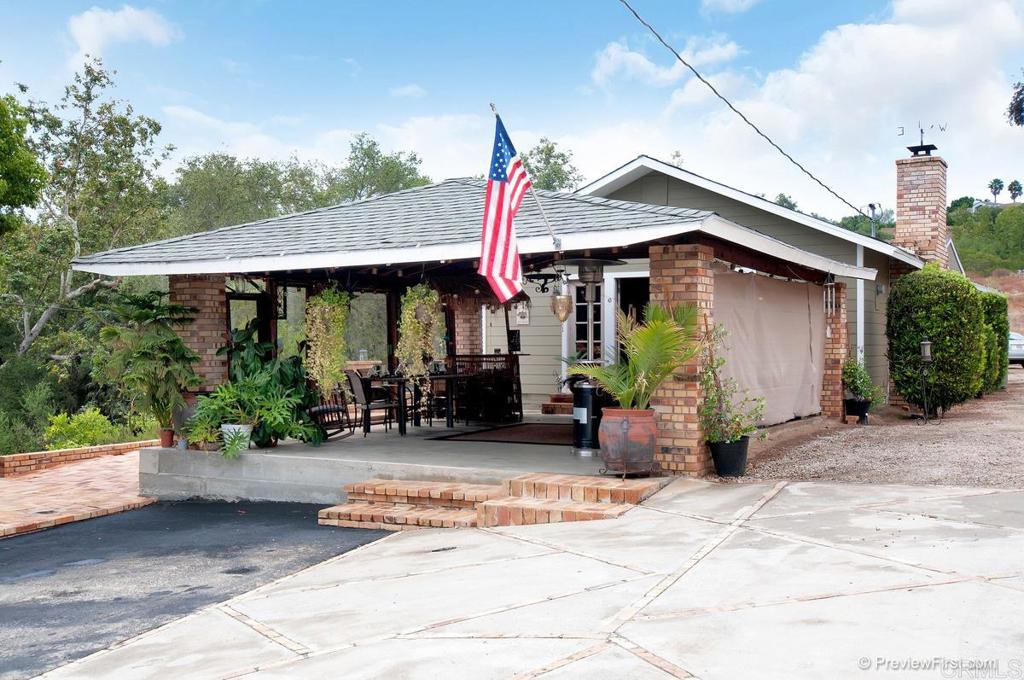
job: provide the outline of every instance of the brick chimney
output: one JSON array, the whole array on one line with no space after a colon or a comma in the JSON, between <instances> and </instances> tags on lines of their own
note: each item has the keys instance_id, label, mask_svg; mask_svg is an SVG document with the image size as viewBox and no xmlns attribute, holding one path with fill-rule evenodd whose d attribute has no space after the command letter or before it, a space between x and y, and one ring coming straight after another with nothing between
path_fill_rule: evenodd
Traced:
<instances>
[{"instance_id":1,"label":"brick chimney","mask_svg":"<svg viewBox=\"0 0 1024 680\"><path fill-rule=\"evenodd\" d=\"M896 225L892 242L913 252L924 261L937 263L944 268L948 268L948 254L949 229L946 222L947 208L947 164L941 157L930 154L937 149L933 144L907 147L913 153L912 157L896 160L897 181Z\"/></svg>"}]
</instances>

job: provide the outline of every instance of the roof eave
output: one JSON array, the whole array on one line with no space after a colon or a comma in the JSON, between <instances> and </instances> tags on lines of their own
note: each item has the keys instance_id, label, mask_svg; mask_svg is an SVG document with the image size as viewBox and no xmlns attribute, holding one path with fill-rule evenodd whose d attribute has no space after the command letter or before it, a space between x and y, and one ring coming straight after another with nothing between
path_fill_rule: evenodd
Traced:
<instances>
[{"instance_id":1,"label":"roof eave","mask_svg":"<svg viewBox=\"0 0 1024 680\"><path fill-rule=\"evenodd\" d=\"M674 178L700 187L833 236L868 248L918 268L923 268L923 261L912 253L897 246L854 232L746 193L647 156L642 155L579 189L575 193L604 197L651 172L660 172Z\"/></svg>"}]
</instances>

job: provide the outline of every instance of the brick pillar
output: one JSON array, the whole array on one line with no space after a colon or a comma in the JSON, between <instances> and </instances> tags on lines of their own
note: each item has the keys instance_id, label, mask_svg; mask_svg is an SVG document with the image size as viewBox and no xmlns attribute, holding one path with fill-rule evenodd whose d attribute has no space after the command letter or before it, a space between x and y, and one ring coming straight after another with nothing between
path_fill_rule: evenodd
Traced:
<instances>
[{"instance_id":1,"label":"brick pillar","mask_svg":"<svg viewBox=\"0 0 1024 680\"><path fill-rule=\"evenodd\" d=\"M820 401L822 413L827 417L842 418L844 414L843 402L844 392L842 381L842 367L849 354L847 315L846 283L835 283L836 308L830 315L826 315L826 334L824 356L824 375Z\"/></svg>"},{"instance_id":2,"label":"brick pillar","mask_svg":"<svg viewBox=\"0 0 1024 680\"><path fill-rule=\"evenodd\" d=\"M915 156L897 160L897 189L896 222L892 243L914 252L924 261L937 263L943 268L948 268L949 259L948 244L950 234L946 219L947 163L939 156Z\"/></svg>"},{"instance_id":3,"label":"brick pillar","mask_svg":"<svg viewBox=\"0 0 1024 680\"><path fill-rule=\"evenodd\" d=\"M699 360L695 360L678 369L673 377L664 383L652 399L652 407L657 411L658 431L656 459L664 472L675 475L683 474L700 476L713 472L713 465L698 422L698 405L703 396L698 380ZM670 308L681 303L694 303L710 323L714 290L714 278L712 268L713 250L706 245L650 246L650 301Z\"/></svg>"},{"instance_id":4,"label":"brick pillar","mask_svg":"<svg viewBox=\"0 0 1024 680\"><path fill-rule=\"evenodd\" d=\"M453 313L455 337L455 350L457 354L483 354L483 346L481 308L479 299L468 297L452 298L450 304Z\"/></svg>"},{"instance_id":5,"label":"brick pillar","mask_svg":"<svg viewBox=\"0 0 1024 680\"><path fill-rule=\"evenodd\" d=\"M198 309L193 323L178 331L185 344L201 356L195 370L203 382L196 390L207 391L227 381L228 361L226 356L216 356L217 350L228 342L228 329L229 325L226 292L226 276L222 274L208 275L173 275L169 277L170 302Z\"/></svg>"}]
</instances>

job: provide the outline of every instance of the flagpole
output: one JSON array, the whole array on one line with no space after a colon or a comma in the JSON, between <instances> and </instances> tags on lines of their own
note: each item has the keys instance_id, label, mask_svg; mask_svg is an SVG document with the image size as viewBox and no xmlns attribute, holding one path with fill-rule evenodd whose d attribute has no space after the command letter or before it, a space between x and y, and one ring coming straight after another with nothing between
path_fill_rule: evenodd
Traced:
<instances>
[{"instance_id":1,"label":"flagpole","mask_svg":"<svg viewBox=\"0 0 1024 680\"><path fill-rule=\"evenodd\" d=\"M562 252L562 245L561 240L554 232L547 218L542 205L538 197L531 181L530 187L530 191L540 212L542 219L552 239L556 251ZM498 113L495 105L492 101L489 106L497 119Z\"/></svg>"}]
</instances>

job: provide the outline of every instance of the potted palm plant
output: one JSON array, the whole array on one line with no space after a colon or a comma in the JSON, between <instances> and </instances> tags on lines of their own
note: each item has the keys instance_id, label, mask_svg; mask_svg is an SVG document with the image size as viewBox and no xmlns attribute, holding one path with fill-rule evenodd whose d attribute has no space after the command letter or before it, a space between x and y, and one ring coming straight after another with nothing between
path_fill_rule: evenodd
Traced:
<instances>
[{"instance_id":1,"label":"potted palm plant","mask_svg":"<svg viewBox=\"0 0 1024 680\"><path fill-rule=\"evenodd\" d=\"M654 410L649 407L655 393L676 369L694 358L701 349L696 333L698 315L696 306L685 304L669 309L650 303L645 310L643 323L621 312L617 316L617 332L622 354L622 361L607 365L577 364L571 367L570 373L591 377L618 402L618 408L604 408L599 432L600 449L607 471L623 474L653 471L657 432Z\"/></svg>"},{"instance_id":2,"label":"potted palm plant","mask_svg":"<svg viewBox=\"0 0 1024 680\"><path fill-rule=\"evenodd\" d=\"M844 408L847 416L857 416L860 424L867 423L867 415L870 409L882 401L884 392L874 384L864 364L854 357L849 357L842 367L842 380L844 388Z\"/></svg>"},{"instance_id":3,"label":"potted palm plant","mask_svg":"<svg viewBox=\"0 0 1024 680\"><path fill-rule=\"evenodd\" d=\"M115 321L101 330L100 336L110 350L110 356L102 370L103 378L127 390L135 403L154 417L159 425L161 446L170 447L173 443L173 413L186 405L182 391L198 385L200 381L192 366L200 357L187 347L173 328L189 323L195 310L179 305L164 303L162 292L151 292L143 294L119 293L110 308Z\"/></svg>"},{"instance_id":4,"label":"potted palm plant","mask_svg":"<svg viewBox=\"0 0 1024 680\"><path fill-rule=\"evenodd\" d=\"M722 377L721 370L726 361L718 353L726 334L725 329L716 325L709 331L703 344L701 367L699 379L703 394L698 411L699 422L714 463L716 473L720 476L741 476L745 474L750 436L758 432L757 424L763 417L765 403L763 398L737 397L738 388L734 379Z\"/></svg>"}]
</instances>

